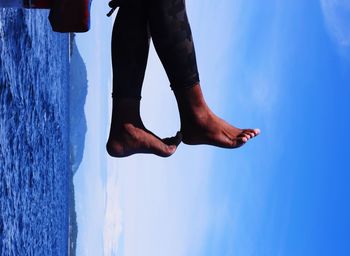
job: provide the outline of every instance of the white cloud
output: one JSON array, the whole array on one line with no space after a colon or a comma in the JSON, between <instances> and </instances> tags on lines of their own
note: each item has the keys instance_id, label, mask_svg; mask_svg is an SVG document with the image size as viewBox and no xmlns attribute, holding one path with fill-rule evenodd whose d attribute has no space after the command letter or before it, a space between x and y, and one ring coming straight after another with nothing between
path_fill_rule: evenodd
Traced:
<instances>
[{"instance_id":1,"label":"white cloud","mask_svg":"<svg viewBox=\"0 0 350 256\"><path fill-rule=\"evenodd\" d=\"M147 155L132 156L127 159L117 160L119 168L115 171L119 171L122 196L124 248L125 255L129 256L148 255L156 256L169 255L190 255L188 251L200 248L207 221L206 194L210 155L203 150L187 150L183 148L169 159L164 159ZM192 160L190 164L188 159Z\"/></svg>"},{"instance_id":2,"label":"white cloud","mask_svg":"<svg viewBox=\"0 0 350 256\"><path fill-rule=\"evenodd\" d=\"M107 174L107 156L105 152L106 115L107 111L105 102L101 99L109 97L106 92L105 88L109 86L105 75L110 71L108 63L105 63L106 52L103 43L108 41L108 34L103 35L104 30L110 28L112 20L100 18L106 14L101 6L108 6L93 0L92 5L91 30L87 33L77 34L76 38L78 47L83 58L86 64L88 75L88 93L85 106L85 110L88 128L86 136L86 140L83 161L74 179L78 228L77 255L103 255L103 251L110 252L114 252L110 248L117 245L117 241L119 232L119 215L118 200L116 205L111 196L118 192L113 188L118 179L112 176L106 182L105 178ZM105 192L109 190L109 195ZM104 211L108 208L108 212Z\"/></svg>"},{"instance_id":3,"label":"white cloud","mask_svg":"<svg viewBox=\"0 0 350 256\"><path fill-rule=\"evenodd\" d=\"M104 234L103 232L104 251L103 255L116 255L119 247L119 240L122 233L122 212L120 202L120 187L116 162L109 158L108 161L108 175L106 191L106 203L104 223Z\"/></svg>"},{"instance_id":4,"label":"white cloud","mask_svg":"<svg viewBox=\"0 0 350 256\"><path fill-rule=\"evenodd\" d=\"M95 156L95 151L93 147L89 146L86 149L82 163L77 173L74 178L75 194L78 228L77 251L77 255L82 255L86 256L93 255L100 255L102 250L102 242L103 223L105 203L105 186L99 176L99 172L101 168L101 164L105 160ZM91 137L86 140L91 142ZM89 144L94 146L94 143Z\"/></svg>"},{"instance_id":5,"label":"white cloud","mask_svg":"<svg viewBox=\"0 0 350 256\"><path fill-rule=\"evenodd\" d=\"M342 47L350 47L350 2L347 0L321 0L321 5L328 30L330 34L337 43Z\"/></svg>"}]
</instances>

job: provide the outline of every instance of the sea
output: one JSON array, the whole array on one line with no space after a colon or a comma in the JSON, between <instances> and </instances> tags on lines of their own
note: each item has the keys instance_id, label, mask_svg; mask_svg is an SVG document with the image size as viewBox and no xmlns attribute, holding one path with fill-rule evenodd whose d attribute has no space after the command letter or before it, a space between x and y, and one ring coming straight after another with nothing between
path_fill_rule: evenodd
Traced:
<instances>
[{"instance_id":1,"label":"sea","mask_svg":"<svg viewBox=\"0 0 350 256\"><path fill-rule=\"evenodd\" d=\"M69 200L69 114L69 56L70 46L69 35L52 32L48 19L48 10L35 10L0 8L0 252L0 256L47 255L63 256L68 254Z\"/></svg>"}]
</instances>

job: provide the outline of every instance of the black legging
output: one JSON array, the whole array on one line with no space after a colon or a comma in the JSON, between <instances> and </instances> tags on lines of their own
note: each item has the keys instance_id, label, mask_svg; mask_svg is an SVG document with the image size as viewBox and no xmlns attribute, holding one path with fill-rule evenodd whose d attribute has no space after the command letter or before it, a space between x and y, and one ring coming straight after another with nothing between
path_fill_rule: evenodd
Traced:
<instances>
[{"instance_id":1,"label":"black legging","mask_svg":"<svg viewBox=\"0 0 350 256\"><path fill-rule=\"evenodd\" d=\"M148 57L150 38L151 36L158 55L166 71L171 87L174 91L190 87L199 82L199 77L196 60L195 51L191 31L186 12L185 5L185 0L126 0L119 9L114 25L112 39L113 88L113 98L141 98L141 90L145 72Z\"/></svg>"}]
</instances>

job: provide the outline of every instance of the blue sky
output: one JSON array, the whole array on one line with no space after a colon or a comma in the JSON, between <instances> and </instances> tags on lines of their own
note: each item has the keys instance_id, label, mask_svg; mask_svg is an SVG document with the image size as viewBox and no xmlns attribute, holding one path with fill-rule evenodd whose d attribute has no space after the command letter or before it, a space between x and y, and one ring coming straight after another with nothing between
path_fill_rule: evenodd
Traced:
<instances>
[{"instance_id":1,"label":"blue sky","mask_svg":"<svg viewBox=\"0 0 350 256\"><path fill-rule=\"evenodd\" d=\"M186 1L195 42L202 87L208 103L215 112L236 126L260 128L263 133L240 149L232 150L217 149L209 146L192 146L181 145L175 155L168 159L145 155L138 155L123 159L112 159L107 156L104 147L108 134L111 99L110 37L113 18L106 18L107 4L93 1L91 32L77 36L78 47L88 67L89 92L85 109L88 125L88 130L83 162L75 178L79 232L78 237L78 255L177 255L259 255L350 255L350 210L348 202L350 170L347 158L349 154L347 133L349 124L350 68L350 5L346 0L294 1L223 0L219 1L199 0ZM161 65L152 47L142 95L142 116L147 127L160 136L168 136L175 133L179 127L179 119L174 98Z\"/></svg>"}]
</instances>

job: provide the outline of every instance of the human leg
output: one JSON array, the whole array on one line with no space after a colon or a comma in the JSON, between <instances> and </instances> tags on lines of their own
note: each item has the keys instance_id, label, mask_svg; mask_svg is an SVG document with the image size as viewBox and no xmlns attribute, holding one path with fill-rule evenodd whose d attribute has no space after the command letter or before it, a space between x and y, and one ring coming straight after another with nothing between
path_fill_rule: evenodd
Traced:
<instances>
[{"instance_id":1,"label":"human leg","mask_svg":"<svg viewBox=\"0 0 350 256\"><path fill-rule=\"evenodd\" d=\"M141 91L147 63L149 49L150 37L148 30L148 20L142 4L135 1L129 1L128 3L120 7L114 24L112 35L112 45L111 49L112 55L113 77L113 98L116 99L130 98L135 99L141 99Z\"/></svg>"},{"instance_id":2,"label":"human leg","mask_svg":"<svg viewBox=\"0 0 350 256\"><path fill-rule=\"evenodd\" d=\"M187 16L184 0L149 0L148 10L150 29L153 42L158 55L164 67L170 82L170 86L174 90L191 87L199 82L199 77L196 60L195 52L192 35Z\"/></svg>"},{"instance_id":3,"label":"human leg","mask_svg":"<svg viewBox=\"0 0 350 256\"><path fill-rule=\"evenodd\" d=\"M150 30L157 53L164 67L177 100L181 122L181 130L184 143L193 145L198 144L208 144L228 148L235 148L243 145L246 141L260 133L259 129L242 129L234 127L215 115L206 104L199 83L199 76L197 68L194 45L191 31L186 12L185 0L149 0L149 9L148 13L149 17Z\"/></svg>"},{"instance_id":4,"label":"human leg","mask_svg":"<svg viewBox=\"0 0 350 256\"><path fill-rule=\"evenodd\" d=\"M148 21L145 12L144 6L134 2L121 6L114 25L112 37L112 53L113 75L113 105L110 135L106 146L109 154L115 157L123 157L137 153L151 153L165 157L171 155L175 150L181 139L179 136L172 138L162 140L145 128L140 116L140 108L141 90L147 62L149 46L149 35L147 25Z\"/></svg>"}]
</instances>

